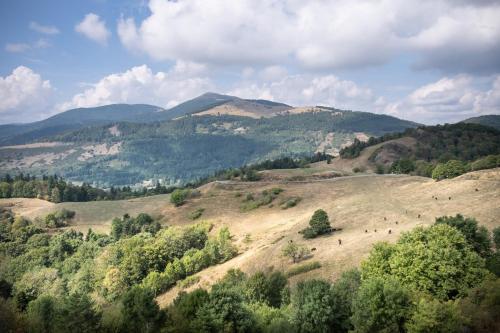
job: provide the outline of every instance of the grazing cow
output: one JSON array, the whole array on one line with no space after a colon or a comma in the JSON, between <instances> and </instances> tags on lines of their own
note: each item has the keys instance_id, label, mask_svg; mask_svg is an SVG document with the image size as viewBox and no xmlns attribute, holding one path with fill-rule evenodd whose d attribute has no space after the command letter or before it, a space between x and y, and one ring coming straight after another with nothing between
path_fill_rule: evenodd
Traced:
<instances>
[{"instance_id":1,"label":"grazing cow","mask_svg":"<svg viewBox=\"0 0 500 333\"><path fill-rule=\"evenodd\" d=\"M342 243L341 239L338 239L339 246L343 244Z\"/></svg>"},{"instance_id":2,"label":"grazing cow","mask_svg":"<svg viewBox=\"0 0 500 333\"><path fill-rule=\"evenodd\" d=\"M477 193L479 191L477 187L475 190Z\"/></svg>"},{"instance_id":3,"label":"grazing cow","mask_svg":"<svg viewBox=\"0 0 500 333\"><path fill-rule=\"evenodd\" d=\"M316 251L316 248L314 246L311 250L311 252Z\"/></svg>"},{"instance_id":4,"label":"grazing cow","mask_svg":"<svg viewBox=\"0 0 500 333\"><path fill-rule=\"evenodd\" d=\"M420 219L421 218L421 214L418 214L418 218Z\"/></svg>"},{"instance_id":5,"label":"grazing cow","mask_svg":"<svg viewBox=\"0 0 500 333\"><path fill-rule=\"evenodd\" d=\"M377 232L377 229L374 229L374 232Z\"/></svg>"},{"instance_id":6,"label":"grazing cow","mask_svg":"<svg viewBox=\"0 0 500 333\"><path fill-rule=\"evenodd\" d=\"M396 221L395 224L398 225L398 221Z\"/></svg>"},{"instance_id":7,"label":"grazing cow","mask_svg":"<svg viewBox=\"0 0 500 333\"><path fill-rule=\"evenodd\" d=\"M391 228L390 230L389 228L388 233L391 234L392 232Z\"/></svg>"},{"instance_id":8,"label":"grazing cow","mask_svg":"<svg viewBox=\"0 0 500 333\"><path fill-rule=\"evenodd\" d=\"M388 220L386 219L388 218L384 217L384 221Z\"/></svg>"},{"instance_id":9,"label":"grazing cow","mask_svg":"<svg viewBox=\"0 0 500 333\"><path fill-rule=\"evenodd\" d=\"M368 231L369 230L365 229L365 233L368 233Z\"/></svg>"},{"instance_id":10,"label":"grazing cow","mask_svg":"<svg viewBox=\"0 0 500 333\"><path fill-rule=\"evenodd\" d=\"M451 196L450 195L449 200L451 200Z\"/></svg>"}]
</instances>

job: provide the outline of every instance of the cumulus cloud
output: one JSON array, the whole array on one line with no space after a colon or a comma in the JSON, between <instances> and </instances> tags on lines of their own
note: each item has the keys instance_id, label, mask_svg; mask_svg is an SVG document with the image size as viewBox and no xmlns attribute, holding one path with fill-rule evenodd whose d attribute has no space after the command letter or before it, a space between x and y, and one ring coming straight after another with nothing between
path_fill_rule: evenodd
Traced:
<instances>
[{"instance_id":1,"label":"cumulus cloud","mask_svg":"<svg viewBox=\"0 0 500 333\"><path fill-rule=\"evenodd\" d=\"M28 122L37 120L44 116L50 105L53 90L48 80L43 80L41 76L28 67L20 66L13 70L11 74L5 77L0 77L0 122L3 123L23 121Z\"/></svg>"},{"instance_id":2,"label":"cumulus cloud","mask_svg":"<svg viewBox=\"0 0 500 333\"><path fill-rule=\"evenodd\" d=\"M85 16L83 20L75 26L75 31L79 32L88 38L102 45L106 45L109 37L111 36L111 32L107 28L105 22L97 15L93 13L90 13Z\"/></svg>"},{"instance_id":3,"label":"cumulus cloud","mask_svg":"<svg viewBox=\"0 0 500 333\"><path fill-rule=\"evenodd\" d=\"M39 33L51 35L57 34L60 32L59 31L55 26L45 25L40 24L34 21L31 21L29 27L30 29L35 31Z\"/></svg>"},{"instance_id":4,"label":"cumulus cloud","mask_svg":"<svg viewBox=\"0 0 500 333\"><path fill-rule=\"evenodd\" d=\"M432 83L422 86L414 91L402 100L394 103L390 103L386 106L385 111L390 114L400 117L426 123L432 123L453 122L462 120L466 118L488 114L500 114L500 75L490 79L486 89L481 89L482 84L471 76L462 74L452 77L446 77Z\"/></svg>"},{"instance_id":5,"label":"cumulus cloud","mask_svg":"<svg viewBox=\"0 0 500 333\"><path fill-rule=\"evenodd\" d=\"M137 66L132 68L124 72L108 75L83 92L76 95L69 101L57 106L61 111L77 107L90 107L116 103L148 103L168 108L201 94L209 90L213 90L214 86L211 80L203 76L205 69L204 65L182 62L177 62L175 66L167 72L160 72L154 73L147 65Z\"/></svg>"},{"instance_id":6,"label":"cumulus cloud","mask_svg":"<svg viewBox=\"0 0 500 333\"><path fill-rule=\"evenodd\" d=\"M243 81L238 83L229 93L230 94L245 98L254 98L267 99L282 102L296 106L313 106L318 105L331 106L343 109L374 111L379 102L379 100L371 90L367 88L361 87L354 82L347 80L343 80L333 75L328 75L318 76L303 74L305 75L288 75L276 81L269 82Z\"/></svg>"},{"instance_id":7,"label":"cumulus cloud","mask_svg":"<svg viewBox=\"0 0 500 333\"><path fill-rule=\"evenodd\" d=\"M354 68L382 64L397 56L412 53L418 60L416 68L436 68L446 72L458 72L483 73L500 70L500 19L500 6L497 1L470 2L451 0L433 1L429 0L331 1L259 0L187 0L183 1L149 0L150 15L138 23L132 18L120 18L118 25L118 34L123 44L129 49L146 53L158 60L174 60L179 59L217 64L224 63L252 66L256 64L269 65L288 60L305 68L318 69Z\"/></svg>"}]
</instances>

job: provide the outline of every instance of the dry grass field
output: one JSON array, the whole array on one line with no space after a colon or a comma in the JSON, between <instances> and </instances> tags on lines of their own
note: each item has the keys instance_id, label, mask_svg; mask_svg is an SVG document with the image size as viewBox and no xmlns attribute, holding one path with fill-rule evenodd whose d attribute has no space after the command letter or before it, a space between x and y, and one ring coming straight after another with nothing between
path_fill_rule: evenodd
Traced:
<instances>
[{"instance_id":1,"label":"dry grass field","mask_svg":"<svg viewBox=\"0 0 500 333\"><path fill-rule=\"evenodd\" d=\"M186 225L194 222L187 217L191 212L203 207L204 211L201 219L212 223L217 227L228 226L240 250L240 254L226 263L209 268L199 273L200 281L190 288L201 286L208 287L230 268L239 268L246 272L272 268L286 271L294 264L281 256L281 249L290 240L316 249L310 261L319 261L323 267L291 278L292 284L303 278L319 277L334 280L345 270L357 266L368 253L375 242L384 241L395 242L402 233L419 225L430 225L437 216L461 214L473 217L490 229L500 225L500 168L466 174L455 179L436 182L431 179L421 177L367 174L326 179L312 179L294 182L282 180L247 183L229 182L210 183L200 188L201 196L190 200L183 206L176 208L169 202L169 194L131 200L53 204L34 199L16 199L0 200L0 205L9 205L16 212L33 218L61 208L77 211L72 227L85 232L89 227L102 232L108 231L112 218L127 213L134 215L142 211L161 218L162 223L169 225ZM333 227L343 229L330 235L305 241L297 232L306 227L314 211L321 208L328 213ZM246 212L240 208L247 193L257 194L277 186L284 190L272 203ZM176 287L158 298L160 304L167 305L180 290ZM281 209L280 202L291 197L303 198L296 207ZM333 167L324 163L311 166L319 172ZM315 174L309 169L305 169L304 173ZM338 245L338 239L342 239L342 245Z\"/></svg>"}]
</instances>

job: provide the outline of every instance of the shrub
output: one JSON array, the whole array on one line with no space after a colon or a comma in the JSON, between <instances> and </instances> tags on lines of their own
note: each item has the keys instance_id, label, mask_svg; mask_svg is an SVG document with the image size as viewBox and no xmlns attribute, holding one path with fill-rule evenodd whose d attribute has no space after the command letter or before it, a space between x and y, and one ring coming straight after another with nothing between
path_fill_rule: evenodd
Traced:
<instances>
[{"instance_id":1,"label":"shrub","mask_svg":"<svg viewBox=\"0 0 500 333\"><path fill-rule=\"evenodd\" d=\"M188 218L192 220L195 220L201 217L205 209L204 208L200 208L196 210L191 212L188 214Z\"/></svg>"},{"instance_id":2,"label":"shrub","mask_svg":"<svg viewBox=\"0 0 500 333\"><path fill-rule=\"evenodd\" d=\"M310 250L308 248L304 246L298 245L292 241L289 241L287 245L282 249L282 252L283 256L288 257L292 259L293 263L295 263L303 259L310 254Z\"/></svg>"},{"instance_id":3,"label":"shrub","mask_svg":"<svg viewBox=\"0 0 500 333\"><path fill-rule=\"evenodd\" d=\"M432 178L438 180L454 178L467 172L466 165L462 161L456 160L451 160L445 163L439 163L434 169L432 173Z\"/></svg>"},{"instance_id":4,"label":"shrub","mask_svg":"<svg viewBox=\"0 0 500 333\"><path fill-rule=\"evenodd\" d=\"M402 159L394 162L393 163L390 169L391 174L392 173L401 174L408 174L413 171L415 170L415 164L412 160L406 159Z\"/></svg>"},{"instance_id":5,"label":"shrub","mask_svg":"<svg viewBox=\"0 0 500 333\"><path fill-rule=\"evenodd\" d=\"M190 191L189 189L177 189L173 191L170 196L170 202L176 206L177 207L182 205L187 201L185 200L189 197Z\"/></svg>"},{"instance_id":6,"label":"shrub","mask_svg":"<svg viewBox=\"0 0 500 333\"><path fill-rule=\"evenodd\" d=\"M290 277L304 273L320 268L321 268L321 264L317 261L313 261L315 262L306 263L293 267L286 272L286 277Z\"/></svg>"},{"instance_id":7,"label":"shrub","mask_svg":"<svg viewBox=\"0 0 500 333\"><path fill-rule=\"evenodd\" d=\"M292 197L287 199L281 203L281 207L282 209L286 209L294 207L303 199L299 197Z\"/></svg>"},{"instance_id":8,"label":"shrub","mask_svg":"<svg viewBox=\"0 0 500 333\"><path fill-rule=\"evenodd\" d=\"M183 289L187 288L199 282L200 280L200 276L198 275L193 275L185 278L185 279L178 282L179 287Z\"/></svg>"}]
</instances>

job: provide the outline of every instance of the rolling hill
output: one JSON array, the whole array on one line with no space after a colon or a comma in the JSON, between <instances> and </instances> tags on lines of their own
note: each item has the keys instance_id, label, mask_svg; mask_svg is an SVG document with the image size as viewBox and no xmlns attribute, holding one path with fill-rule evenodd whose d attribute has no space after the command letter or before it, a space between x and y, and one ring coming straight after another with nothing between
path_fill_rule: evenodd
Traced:
<instances>
[{"instance_id":1,"label":"rolling hill","mask_svg":"<svg viewBox=\"0 0 500 333\"><path fill-rule=\"evenodd\" d=\"M60 113L41 121L25 124L14 124L0 125L0 146L19 144L24 144L62 133L90 126L109 124L122 121L141 122L155 121L165 119L164 110L156 106L141 104L132 105L126 104L114 104L104 106L89 108L81 108L73 109Z\"/></svg>"},{"instance_id":2,"label":"rolling hill","mask_svg":"<svg viewBox=\"0 0 500 333\"><path fill-rule=\"evenodd\" d=\"M26 140L27 145L9 145L0 147L0 172L42 174L55 173L73 181L86 181L102 187L114 185L135 185L148 181L153 185L157 180L167 184L176 184L206 176L220 170L284 156L297 157L320 152L336 155L341 148L352 143L355 138L367 140L369 136L378 136L418 126L418 124L388 116L361 112L346 111L322 107L315 107L296 112L282 104L266 101L252 101L233 99L220 106L239 110L240 115L215 111L213 107L195 114L188 114L171 120L141 123L131 121L84 127L36 140ZM194 110L193 104L188 108L183 108L182 113ZM163 116L171 111L163 111L153 114ZM204 95L201 101L215 100ZM202 114L211 109L211 114ZM199 108L207 105L198 103Z\"/></svg>"},{"instance_id":3,"label":"rolling hill","mask_svg":"<svg viewBox=\"0 0 500 333\"><path fill-rule=\"evenodd\" d=\"M465 123L470 123L479 124L481 125L493 127L499 130L500 130L500 115L483 115L485 116L480 116L466 119L466 120L461 121Z\"/></svg>"},{"instance_id":4,"label":"rolling hill","mask_svg":"<svg viewBox=\"0 0 500 333\"><path fill-rule=\"evenodd\" d=\"M184 206L174 207L169 201L170 194L128 200L54 204L36 199L0 199L0 206L7 206L17 213L33 219L64 208L75 211L75 218L69 227L86 233L89 228L99 232L109 232L112 219L127 213L133 216L145 212L159 219L164 224L171 226L186 226L194 223L189 217L191 212L203 209L202 219L214 224L215 232L224 226L228 227L240 251L238 256L221 265L210 267L197 274L200 279L187 290L199 287L207 288L224 276L230 268L239 268L248 273L270 269L285 271L297 265L292 263L281 255L281 250L290 240L316 249L306 262L317 261L321 263L321 268L291 278L291 283L312 278L322 278L332 281L336 280L342 272L359 265L360 261L367 256L374 243L381 241L395 242L402 233L422 225L432 225L437 216L461 214L474 217L490 230L497 226L500 209L497 204L499 195L500 173L499 168L469 173L454 179L436 182L428 178L400 175L380 175L368 174L319 180L308 175L310 169L288 170L270 170L265 172L279 171L284 176L293 177L297 170L305 177L297 182L287 179L252 182L220 182L210 183L199 188L200 196L189 200ZM313 212L321 208L327 212L333 226L342 230L331 235L304 241L298 231L306 227ZM255 195L277 187L284 189L271 205L266 205L245 212L241 208L247 193ZM177 286L156 298L162 306L169 305L182 288ZM279 203L293 197L303 198L295 207L283 209ZM333 166L321 162L311 166L314 171L332 170ZM342 247L336 242L342 238Z\"/></svg>"}]
</instances>

